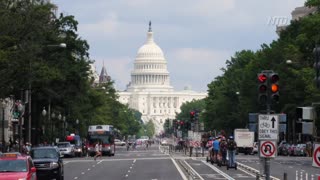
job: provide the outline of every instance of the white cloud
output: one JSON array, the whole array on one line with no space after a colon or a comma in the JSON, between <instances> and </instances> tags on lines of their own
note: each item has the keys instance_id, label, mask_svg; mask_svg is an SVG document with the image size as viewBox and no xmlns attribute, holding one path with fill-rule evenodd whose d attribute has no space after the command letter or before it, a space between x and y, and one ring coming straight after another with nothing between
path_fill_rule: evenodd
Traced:
<instances>
[{"instance_id":1,"label":"white cloud","mask_svg":"<svg viewBox=\"0 0 320 180\"><path fill-rule=\"evenodd\" d=\"M101 37L102 35L109 36L116 32L119 26L119 23L117 18L117 14L114 12L110 12L107 16L107 17L99 21L94 23L82 24L80 26L81 30L85 32L89 35L91 34L94 35L99 36Z\"/></svg>"},{"instance_id":2,"label":"white cloud","mask_svg":"<svg viewBox=\"0 0 320 180\"><path fill-rule=\"evenodd\" d=\"M190 12L192 14L200 16L209 17L213 17L219 14L228 12L229 11L234 10L235 6L235 1L233 0L213 1L215 0L198 0L195 4L193 0L186 9L185 7L186 12Z\"/></svg>"},{"instance_id":3,"label":"white cloud","mask_svg":"<svg viewBox=\"0 0 320 180\"><path fill-rule=\"evenodd\" d=\"M212 62L219 62L219 61L224 63L225 59L229 54L231 52L228 52L224 50L219 51L219 50L206 49L196 48L181 48L174 50L172 53L172 57L174 61L179 61L184 63L197 64L206 64Z\"/></svg>"},{"instance_id":4,"label":"white cloud","mask_svg":"<svg viewBox=\"0 0 320 180\"><path fill-rule=\"evenodd\" d=\"M222 73L220 69L225 66L225 61L230 57L232 52L229 52L225 50L220 50L201 48L180 48L168 53L168 59L167 57L168 64L168 68L171 76L170 76L175 89L181 90L185 86L191 85L194 88L192 89L204 91L207 89L207 84L211 82L214 78Z\"/></svg>"}]
</instances>

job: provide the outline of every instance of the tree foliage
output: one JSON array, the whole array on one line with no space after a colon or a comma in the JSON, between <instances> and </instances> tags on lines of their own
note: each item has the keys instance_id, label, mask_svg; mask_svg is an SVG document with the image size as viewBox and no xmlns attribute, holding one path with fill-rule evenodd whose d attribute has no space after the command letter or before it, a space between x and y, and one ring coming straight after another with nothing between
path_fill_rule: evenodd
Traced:
<instances>
[{"instance_id":1,"label":"tree foliage","mask_svg":"<svg viewBox=\"0 0 320 180\"><path fill-rule=\"evenodd\" d=\"M95 87L92 86L92 81L90 78L90 64L94 62L89 56L89 45L85 40L81 39L77 33L77 27L78 23L73 16L61 14L57 16L54 12L55 6L47 1L41 0L26 1L14 0L2 0L0 3L0 98L12 96L16 99L25 99L25 97L21 97L21 93L31 88L32 92L32 126L39 130L46 122L47 118L40 116L44 106L47 111L50 103L52 112L59 113L66 117L66 121L68 124L68 131L75 132L75 128L79 128L82 135L86 135L87 126L91 124L112 124L122 132L132 134L138 132L140 128L140 119L136 119L135 112L117 101L117 96L112 82ZM52 119L55 127L61 127L62 122L57 119ZM40 138L41 133L37 131L32 136ZM58 45L64 42L68 47L63 48ZM61 131L57 131L55 136L58 137L62 134ZM80 121L79 125L75 124L77 118Z\"/></svg>"},{"instance_id":2,"label":"tree foliage","mask_svg":"<svg viewBox=\"0 0 320 180\"><path fill-rule=\"evenodd\" d=\"M206 130L219 130L223 129L230 133L236 128L245 128L248 123L248 113L255 112L265 109L265 107L259 105L257 99L258 95L257 74L263 70L272 70L278 73L280 77L280 102L273 105L272 109L279 113L288 113L288 118L292 118L295 112L295 108L299 106L309 106L314 102L320 101L320 94L313 82L315 75L313 68L314 56L312 52L315 44L320 42L320 37L319 33L320 27L320 15L316 13L303 18L298 21L292 21L290 25L281 33L279 38L268 45L263 43L258 51L244 50L235 53L235 55L226 61L226 67L221 75L208 84L208 96L205 100L206 105L205 120L205 124ZM315 6L319 1L310 0L306 3ZM294 62L291 64L286 64L287 59Z\"/></svg>"}]
</instances>

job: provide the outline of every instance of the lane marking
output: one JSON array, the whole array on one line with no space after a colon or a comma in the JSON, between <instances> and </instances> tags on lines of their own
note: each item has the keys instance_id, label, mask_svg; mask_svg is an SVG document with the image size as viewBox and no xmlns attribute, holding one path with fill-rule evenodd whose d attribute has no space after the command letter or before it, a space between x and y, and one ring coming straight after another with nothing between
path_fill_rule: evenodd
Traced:
<instances>
[{"instance_id":1,"label":"lane marking","mask_svg":"<svg viewBox=\"0 0 320 180\"><path fill-rule=\"evenodd\" d=\"M69 163L71 161L68 161L63 163L64 165Z\"/></svg>"},{"instance_id":2,"label":"lane marking","mask_svg":"<svg viewBox=\"0 0 320 180\"><path fill-rule=\"evenodd\" d=\"M202 180L204 180L197 171L194 170L189 163L188 163L184 160L183 160L186 165L191 169L192 169L195 174Z\"/></svg>"},{"instance_id":3,"label":"lane marking","mask_svg":"<svg viewBox=\"0 0 320 180\"><path fill-rule=\"evenodd\" d=\"M217 168L216 167L212 165L207 163L206 161L202 160L203 163L208 166L212 169L220 174L229 180L236 180L230 176Z\"/></svg>"},{"instance_id":4,"label":"lane marking","mask_svg":"<svg viewBox=\"0 0 320 180\"><path fill-rule=\"evenodd\" d=\"M249 175L253 176L251 177L256 177L256 175L250 172L249 172L246 170L240 167L238 167L236 168L248 174Z\"/></svg>"},{"instance_id":5,"label":"lane marking","mask_svg":"<svg viewBox=\"0 0 320 180\"><path fill-rule=\"evenodd\" d=\"M85 172L81 172L82 175L86 173Z\"/></svg>"},{"instance_id":6,"label":"lane marking","mask_svg":"<svg viewBox=\"0 0 320 180\"><path fill-rule=\"evenodd\" d=\"M78 177L74 177L74 179L78 179Z\"/></svg>"},{"instance_id":7,"label":"lane marking","mask_svg":"<svg viewBox=\"0 0 320 180\"><path fill-rule=\"evenodd\" d=\"M136 159L134 159L133 163L137 162L136 161Z\"/></svg>"},{"instance_id":8,"label":"lane marking","mask_svg":"<svg viewBox=\"0 0 320 180\"><path fill-rule=\"evenodd\" d=\"M172 157L170 157L170 158L177 169L183 179L184 180L188 180L184 173L183 173L181 169Z\"/></svg>"},{"instance_id":9,"label":"lane marking","mask_svg":"<svg viewBox=\"0 0 320 180\"><path fill-rule=\"evenodd\" d=\"M101 160L96 164L99 164L104 161L102 160Z\"/></svg>"},{"instance_id":10,"label":"lane marking","mask_svg":"<svg viewBox=\"0 0 320 180\"><path fill-rule=\"evenodd\" d=\"M92 169L88 168L87 171L90 171Z\"/></svg>"}]
</instances>

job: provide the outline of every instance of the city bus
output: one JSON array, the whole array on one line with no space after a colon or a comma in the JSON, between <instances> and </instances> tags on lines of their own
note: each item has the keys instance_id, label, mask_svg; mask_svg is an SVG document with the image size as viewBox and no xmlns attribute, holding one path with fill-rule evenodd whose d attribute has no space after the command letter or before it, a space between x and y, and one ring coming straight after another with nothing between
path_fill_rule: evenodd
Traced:
<instances>
[{"instance_id":1,"label":"city bus","mask_svg":"<svg viewBox=\"0 0 320 180\"><path fill-rule=\"evenodd\" d=\"M115 137L114 133L114 129L112 125L90 125L88 128L88 132L86 145L87 149L88 155L93 156L95 155L95 146L99 141L102 145L102 154L105 155L114 156L115 152L115 145L114 141Z\"/></svg>"}]
</instances>

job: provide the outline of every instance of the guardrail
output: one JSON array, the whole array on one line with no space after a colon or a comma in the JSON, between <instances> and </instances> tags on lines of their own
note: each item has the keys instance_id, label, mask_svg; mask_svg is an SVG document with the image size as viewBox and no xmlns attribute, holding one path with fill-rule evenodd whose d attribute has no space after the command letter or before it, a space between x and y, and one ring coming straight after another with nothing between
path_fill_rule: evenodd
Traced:
<instances>
[{"instance_id":1,"label":"guardrail","mask_svg":"<svg viewBox=\"0 0 320 180\"><path fill-rule=\"evenodd\" d=\"M260 179L264 177L265 177L265 175L261 173L259 173L261 172L251 167L238 162L237 161L237 165L240 167L241 167L246 170L255 174L257 179L259 180ZM270 175L270 180L279 180L281 179L271 176Z\"/></svg>"},{"instance_id":2,"label":"guardrail","mask_svg":"<svg viewBox=\"0 0 320 180\"><path fill-rule=\"evenodd\" d=\"M187 174L188 179L191 180L203 180L203 178L188 164L183 160L177 160L180 166L184 169Z\"/></svg>"}]
</instances>

